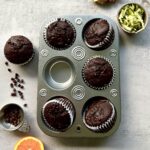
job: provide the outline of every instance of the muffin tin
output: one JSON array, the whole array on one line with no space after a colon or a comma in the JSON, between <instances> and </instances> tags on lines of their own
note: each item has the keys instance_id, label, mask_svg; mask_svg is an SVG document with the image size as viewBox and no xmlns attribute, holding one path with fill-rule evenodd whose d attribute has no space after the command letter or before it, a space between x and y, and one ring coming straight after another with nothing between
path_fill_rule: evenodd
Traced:
<instances>
[{"instance_id":1,"label":"muffin tin","mask_svg":"<svg viewBox=\"0 0 150 150\"><path fill-rule=\"evenodd\" d=\"M121 116L120 113L120 85L119 62L119 39L118 30L116 25L109 17L102 15L94 16L61 16L51 17L46 20L43 25L41 30L40 37L39 55L38 74L38 85L37 108L37 119L39 126L43 132L50 136L61 137L83 137L92 138L109 136L116 131L119 125ZM90 99L97 96L105 98L109 100L114 107L116 114L115 121L112 128L106 132L94 132L88 129L85 124L83 117L85 109L85 106ZM55 131L46 125L43 119L42 115L42 111L46 103L51 99L58 96L65 97L71 101L73 105L75 110L73 125L63 132L59 131ZM94 19L99 19L99 18L107 20L109 24L111 24L114 30L114 38L112 44L108 48L101 50L94 50L88 47L84 40L83 35L84 28L88 22ZM107 86L103 88L97 89L91 87L84 81L83 74L83 70L87 62L94 57L98 57L103 58L108 61L111 65L113 69L113 77L111 83ZM63 20L67 20L72 26L74 30L75 38L73 43L65 49L56 49L50 46L46 40L46 33L48 25L56 21L59 17Z\"/></svg>"}]
</instances>

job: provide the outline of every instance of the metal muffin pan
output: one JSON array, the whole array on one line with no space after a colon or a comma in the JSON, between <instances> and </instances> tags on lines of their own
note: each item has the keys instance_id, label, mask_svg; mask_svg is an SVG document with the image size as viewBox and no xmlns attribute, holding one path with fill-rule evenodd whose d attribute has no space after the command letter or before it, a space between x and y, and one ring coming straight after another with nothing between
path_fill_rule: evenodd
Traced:
<instances>
[{"instance_id":1,"label":"metal muffin pan","mask_svg":"<svg viewBox=\"0 0 150 150\"><path fill-rule=\"evenodd\" d=\"M50 136L59 137L76 137L97 138L109 136L116 131L119 126L120 122L121 115L120 94L120 85L119 52L119 38L117 26L115 22L108 17L103 15L95 15L93 16L57 16L48 18L43 24L40 35L39 57L38 72L38 82L37 105L37 119L39 126L44 133ZM116 110L116 120L112 128L108 132L104 133L97 133L90 130L84 125L82 116L84 106L88 100L95 96L99 96L107 98L114 106ZM67 98L73 103L76 113L73 125L69 129L64 132L56 132L47 127L42 118L41 112L44 105L47 101L53 97L57 97L58 96L62 96ZM106 88L99 90L94 89L88 86L84 81L82 75L82 70L87 60L95 56L103 57L109 60L113 64L113 68L115 71L114 79L110 86ZM83 29L86 24L91 20L95 19L98 18L106 19L113 27L115 35L113 43L108 48L104 50L96 51L91 49L84 43L83 36ZM63 18L71 22L75 29L76 33L76 37L74 43L70 47L60 51L52 48L45 42L44 36L47 26L52 22L56 20L56 18Z\"/></svg>"}]
</instances>

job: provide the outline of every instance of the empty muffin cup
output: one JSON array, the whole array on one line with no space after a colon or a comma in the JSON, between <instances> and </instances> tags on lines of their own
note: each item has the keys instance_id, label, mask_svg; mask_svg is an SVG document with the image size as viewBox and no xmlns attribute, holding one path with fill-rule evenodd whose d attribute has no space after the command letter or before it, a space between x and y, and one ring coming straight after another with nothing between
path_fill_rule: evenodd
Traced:
<instances>
[{"instance_id":1,"label":"empty muffin cup","mask_svg":"<svg viewBox=\"0 0 150 150\"><path fill-rule=\"evenodd\" d=\"M107 20L103 19L99 18L101 19L95 19L88 22L85 26L83 30L83 38L86 45L90 48L98 51L99 50L103 50L109 47L112 43L114 39L114 30L112 26Z\"/></svg>"},{"instance_id":2,"label":"empty muffin cup","mask_svg":"<svg viewBox=\"0 0 150 150\"><path fill-rule=\"evenodd\" d=\"M42 115L44 123L48 126L50 130L61 132L65 131L70 128L73 123L75 115L75 112L73 104L72 105L71 101L64 97L57 97L50 99L43 107L42 111Z\"/></svg>"},{"instance_id":3,"label":"empty muffin cup","mask_svg":"<svg viewBox=\"0 0 150 150\"><path fill-rule=\"evenodd\" d=\"M115 122L116 116L116 112L113 104L107 99L103 97L98 96L90 99L85 105L83 112L83 121L86 127L94 132L99 132L103 133L104 132L108 132L113 126Z\"/></svg>"},{"instance_id":4,"label":"empty muffin cup","mask_svg":"<svg viewBox=\"0 0 150 150\"><path fill-rule=\"evenodd\" d=\"M72 85L75 79L76 75L75 68L72 62L68 59L67 58L58 56L59 57L54 57L53 59L49 60L43 69L44 79L49 86L53 89L60 91L68 88Z\"/></svg>"}]
</instances>

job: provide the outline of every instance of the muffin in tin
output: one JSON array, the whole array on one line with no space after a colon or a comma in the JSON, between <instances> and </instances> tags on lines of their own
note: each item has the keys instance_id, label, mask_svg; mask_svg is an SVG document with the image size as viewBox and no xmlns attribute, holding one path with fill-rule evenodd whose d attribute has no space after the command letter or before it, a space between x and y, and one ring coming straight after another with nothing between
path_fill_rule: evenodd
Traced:
<instances>
[{"instance_id":1,"label":"muffin in tin","mask_svg":"<svg viewBox=\"0 0 150 150\"><path fill-rule=\"evenodd\" d=\"M33 58L34 54L33 46L30 40L24 36L20 35L14 35L16 36L11 36L6 43L4 48L4 52L5 56L9 62L16 64L20 64L20 65L28 63L32 58Z\"/></svg>"},{"instance_id":2,"label":"muffin in tin","mask_svg":"<svg viewBox=\"0 0 150 150\"><path fill-rule=\"evenodd\" d=\"M73 123L75 115L75 110L73 105L70 100L69 100L65 97L56 97L51 99L43 106L42 113L43 120L45 123L51 130L61 132L65 131L69 128L70 128Z\"/></svg>"},{"instance_id":3,"label":"muffin in tin","mask_svg":"<svg viewBox=\"0 0 150 150\"><path fill-rule=\"evenodd\" d=\"M47 28L45 35L46 43L51 47L58 50L62 50L67 48L71 46L75 40L76 34L74 26L67 20L66 19L58 18L57 20L50 23Z\"/></svg>"},{"instance_id":4,"label":"muffin in tin","mask_svg":"<svg viewBox=\"0 0 150 150\"><path fill-rule=\"evenodd\" d=\"M112 43L114 39L114 30L112 26L107 20L103 19L99 18L101 19L95 19L88 22L85 26L83 32L83 38L85 43L88 47L98 51L99 50L103 50L109 47Z\"/></svg>"},{"instance_id":5,"label":"muffin in tin","mask_svg":"<svg viewBox=\"0 0 150 150\"><path fill-rule=\"evenodd\" d=\"M108 98L98 96L90 99L85 105L83 112L83 121L86 127L94 132L99 132L103 133L104 132L108 132L113 126L115 122L116 117L116 113L114 105L107 99Z\"/></svg>"},{"instance_id":6,"label":"muffin in tin","mask_svg":"<svg viewBox=\"0 0 150 150\"><path fill-rule=\"evenodd\" d=\"M85 63L85 64L82 70L82 75L85 82L88 86L94 89L101 90L99 89L104 89L108 87L112 84L113 80L114 80L115 70L113 66L109 60L103 57L99 56L95 56L91 58Z\"/></svg>"}]
</instances>

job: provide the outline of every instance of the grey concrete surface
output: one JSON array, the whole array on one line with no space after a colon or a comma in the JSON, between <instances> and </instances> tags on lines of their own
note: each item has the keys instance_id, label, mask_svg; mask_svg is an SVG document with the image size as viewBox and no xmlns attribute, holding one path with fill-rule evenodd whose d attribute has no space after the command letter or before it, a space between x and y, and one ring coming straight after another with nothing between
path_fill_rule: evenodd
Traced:
<instances>
[{"instance_id":1,"label":"grey concrete surface","mask_svg":"<svg viewBox=\"0 0 150 150\"><path fill-rule=\"evenodd\" d=\"M38 54L39 37L39 33L42 23L47 16L54 15L60 15L67 14L65 15L88 14L104 14L110 17L116 21L117 10L125 3L132 1L126 0L118 0L117 3L107 7L103 7L96 5L90 0L0 0L0 66L0 106L6 103L15 102L22 105L26 102L29 106L23 110L25 110L26 117L31 126L31 131L28 135L36 136L44 142L45 146L45 150L118 150L147 150L150 146L150 73L150 22L145 30L137 35L131 36L124 33L120 30L120 50L121 84L122 120L118 131L109 138L101 139L60 139L49 137L42 132L37 125L36 119L37 75L37 64L38 56L37 54L32 62L25 66L19 67L21 66L10 65L14 73L17 72L26 80L25 91L25 100L23 101L18 98L14 98L10 97L10 89L9 87L10 79L13 74L8 73L6 66L4 64L6 60L3 53L3 48L6 41L11 35L21 34L27 36L33 43L34 47ZM27 135L16 132L12 132L12 133L0 130L0 150L12 150L17 140Z\"/></svg>"}]
</instances>

